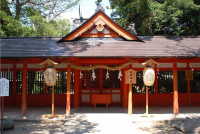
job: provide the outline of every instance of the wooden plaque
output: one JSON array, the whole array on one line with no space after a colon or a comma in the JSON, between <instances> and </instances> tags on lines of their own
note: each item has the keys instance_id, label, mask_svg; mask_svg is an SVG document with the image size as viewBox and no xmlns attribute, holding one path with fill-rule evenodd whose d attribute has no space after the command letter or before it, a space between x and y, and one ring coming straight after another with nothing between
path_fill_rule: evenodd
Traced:
<instances>
[{"instance_id":1,"label":"wooden plaque","mask_svg":"<svg viewBox=\"0 0 200 134\"><path fill-rule=\"evenodd\" d=\"M125 74L125 80L126 84L136 84L136 71L132 69L130 69L126 71Z\"/></svg>"},{"instance_id":2,"label":"wooden plaque","mask_svg":"<svg viewBox=\"0 0 200 134\"><path fill-rule=\"evenodd\" d=\"M185 70L185 79L188 80L193 80L193 74L191 70Z\"/></svg>"}]
</instances>

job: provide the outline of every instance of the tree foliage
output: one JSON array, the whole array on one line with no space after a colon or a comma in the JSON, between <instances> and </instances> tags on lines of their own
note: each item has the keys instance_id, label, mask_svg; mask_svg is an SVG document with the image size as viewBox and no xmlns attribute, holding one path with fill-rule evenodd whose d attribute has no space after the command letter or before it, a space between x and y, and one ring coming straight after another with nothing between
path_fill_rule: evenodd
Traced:
<instances>
[{"instance_id":1,"label":"tree foliage","mask_svg":"<svg viewBox=\"0 0 200 134\"><path fill-rule=\"evenodd\" d=\"M31 27L27 26L22 26L22 24L17 20L16 20L11 16L7 16L7 15L4 11L0 11L1 21L0 30L1 28L0 32L0 36L3 37L7 37L20 36L18 37L25 36L31 36L31 34L33 31L33 29Z\"/></svg>"},{"instance_id":2,"label":"tree foliage","mask_svg":"<svg viewBox=\"0 0 200 134\"><path fill-rule=\"evenodd\" d=\"M111 15L113 17L119 17L118 23L122 26L125 27L129 25L131 23L135 23L135 27L138 34L139 35L199 35L200 33L200 0L116 0L109 0L110 2L110 8L114 10L113 11Z\"/></svg>"},{"instance_id":3,"label":"tree foliage","mask_svg":"<svg viewBox=\"0 0 200 134\"><path fill-rule=\"evenodd\" d=\"M75 6L80 0L1 0L0 4L1 8L1 17L0 19L1 23L0 28L1 26L0 36L6 37L17 36L43 36L44 34L47 36L62 36L66 35L69 31L70 24L69 20L59 18L59 15L69 9Z\"/></svg>"},{"instance_id":4,"label":"tree foliage","mask_svg":"<svg viewBox=\"0 0 200 134\"><path fill-rule=\"evenodd\" d=\"M48 19L46 20L48 21L52 20L59 16L59 15L77 4L81 0L1 0L1 10L6 12L8 16L9 15L12 16L17 20L18 20L21 18L26 17L30 15L35 12L40 12L42 16L43 16Z\"/></svg>"},{"instance_id":5,"label":"tree foliage","mask_svg":"<svg viewBox=\"0 0 200 134\"><path fill-rule=\"evenodd\" d=\"M52 20L49 22L45 19L38 13L37 13L33 16L30 17L30 19L32 23L33 26L23 26L19 21L14 19L12 16L8 16L5 12L1 11L0 10L1 20L3 23L0 27L1 27L0 36L3 37L12 37L16 36L20 37L29 36L64 36L69 33L70 25L70 23L68 19L62 19Z\"/></svg>"}]
</instances>

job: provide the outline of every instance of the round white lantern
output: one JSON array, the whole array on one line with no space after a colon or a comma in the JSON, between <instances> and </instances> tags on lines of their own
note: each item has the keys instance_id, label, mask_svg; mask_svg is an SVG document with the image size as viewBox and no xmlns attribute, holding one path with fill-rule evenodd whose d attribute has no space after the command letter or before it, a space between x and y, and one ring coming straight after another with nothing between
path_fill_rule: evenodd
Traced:
<instances>
[{"instance_id":1,"label":"round white lantern","mask_svg":"<svg viewBox=\"0 0 200 134\"><path fill-rule=\"evenodd\" d=\"M148 86L152 86L154 84L155 80L155 73L154 69L150 67L146 67L143 71L143 80L145 85Z\"/></svg>"},{"instance_id":2,"label":"round white lantern","mask_svg":"<svg viewBox=\"0 0 200 134\"><path fill-rule=\"evenodd\" d=\"M47 68L45 71L45 81L48 87L49 86L54 86L56 82L57 72L56 74L56 69L54 68Z\"/></svg>"}]
</instances>

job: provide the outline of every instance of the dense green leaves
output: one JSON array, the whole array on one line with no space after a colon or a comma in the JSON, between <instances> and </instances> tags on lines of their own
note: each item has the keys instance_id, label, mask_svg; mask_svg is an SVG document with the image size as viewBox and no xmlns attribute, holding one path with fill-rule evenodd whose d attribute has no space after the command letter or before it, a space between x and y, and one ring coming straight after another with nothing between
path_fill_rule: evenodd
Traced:
<instances>
[{"instance_id":1,"label":"dense green leaves","mask_svg":"<svg viewBox=\"0 0 200 134\"><path fill-rule=\"evenodd\" d=\"M11 16L7 16L5 12L1 11L0 10L1 22L2 22L4 23L0 25L1 30L0 31L0 36L3 37L21 36L31 36L32 30L33 32L32 28L31 28L27 26L22 26L22 24L17 20L16 20Z\"/></svg>"},{"instance_id":2,"label":"dense green leaves","mask_svg":"<svg viewBox=\"0 0 200 134\"><path fill-rule=\"evenodd\" d=\"M1 23L0 28L1 26L0 36L3 37L24 36L43 36L44 34L47 36L63 36L69 33L70 24L69 20L59 18L59 15L69 9L75 6L80 0L1 0L0 4L1 8L1 17L0 19Z\"/></svg>"},{"instance_id":3,"label":"dense green leaves","mask_svg":"<svg viewBox=\"0 0 200 134\"><path fill-rule=\"evenodd\" d=\"M198 0L143 0L110 0L110 6L113 11L111 15L113 17L119 17L118 23L122 26L125 27L131 23L135 23L136 29L138 35L199 35L200 33L200 7L199 5L200 1Z\"/></svg>"},{"instance_id":4,"label":"dense green leaves","mask_svg":"<svg viewBox=\"0 0 200 134\"><path fill-rule=\"evenodd\" d=\"M44 36L42 35L49 36L64 36L68 34L69 32L70 27L70 23L69 20L65 19L59 19L48 22L39 14L41 13L36 13L35 15L30 17L31 23L32 21L32 26L24 26L17 20L16 20L11 16L7 16L5 12L1 11L0 10L1 20L3 23L1 26L0 36L3 37L12 37L16 36L20 37L29 36Z\"/></svg>"}]
</instances>

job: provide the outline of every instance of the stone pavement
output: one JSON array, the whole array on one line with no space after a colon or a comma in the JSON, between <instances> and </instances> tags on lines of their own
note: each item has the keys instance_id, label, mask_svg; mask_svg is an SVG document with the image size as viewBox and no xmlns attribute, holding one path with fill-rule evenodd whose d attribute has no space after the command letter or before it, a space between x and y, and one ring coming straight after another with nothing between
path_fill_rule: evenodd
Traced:
<instances>
[{"instance_id":1,"label":"stone pavement","mask_svg":"<svg viewBox=\"0 0 200 134\"><path fill-rule=\"evenodd\" d=\"M71 133L75 134L90 133L109 133L121 134L125 133L127 134L132 133L153 134L161 133L159 134L170 133L175 134L182 133L170 126L175 123L181 122L183 120L188 116L192 118L200 118L200 107L189 107L180 107L180 114L175 116L171 113L173 112L172 107L149 107L149 113L156 115L150 118L144 117L142 113L145 113L145 107L133 107L133 115L127 115L127 108L117 107L108 107L110 108L102 107L98 107L95 109L92 107L81 107L76 109L71 107L71 115L69 118L45 119L40 117L44 114L51 114L51 107L27 107L27 116L21 116L21 107L4 107L4 117L12 117L15 121L15 130L8 130L4 132L7 134L13 134L11 133L20 134L26 133L31 134L62 134ZM65 107L55 107L55 114L65 114Z\"/></svg>"},{"instance_id":2,"label":"stone pavement","mask_svg":"<svg viewBox=\"0 0 200 134\"><path fill-rule=\"evenodd\" d=\"M99 107L95 108L91 107L87 107L71 108L71 118L75 115L81 114L92 115L105 115L107 114L112 116L112 115L116 116L120 115L127 116L132 119L132 121L138 122L141 121L156 121L173 120L177 119L175 120L183 119L188 116L191 117L199 117L200 115L200 106L189 106L185 107L180 107L179 110L179 115L173 115L173 108L171 107L149 107L149 113L150 115L154 115L154 117L148 118L147 118L143 116L145 112L145 107L133 107L133 114L134 115L130 116L126 113L128 113L127 108L117 107L108 107L110 108L103 107ZM21 112L21 107L4 107L4 118L6 117L10 117L14 119L19 121L19 120L23 121L24 120L34 121L49 120L47 119L42 118L42 115L47 114L51 114L51 107L27 107L27 115L22 117ZM65 107L55 107L55 114L62 115L66 114L65 113ZM57 120L63 121L68 119L62 118L58 118ZM56 120L57 119L50 119L52 120Z\"/></svg>"}]
</instances>

